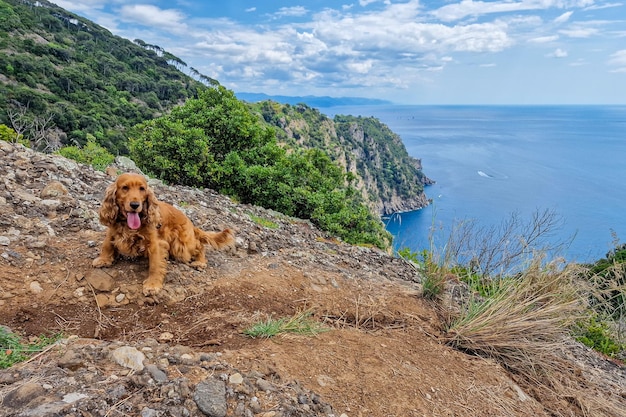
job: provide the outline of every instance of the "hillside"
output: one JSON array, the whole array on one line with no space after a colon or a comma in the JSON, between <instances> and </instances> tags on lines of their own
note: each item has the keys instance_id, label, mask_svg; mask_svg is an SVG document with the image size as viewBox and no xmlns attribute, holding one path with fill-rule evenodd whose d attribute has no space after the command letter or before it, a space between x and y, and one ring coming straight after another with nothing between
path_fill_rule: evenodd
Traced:
<instances>
[{"instance_id":1,"label":"hillside","mask_svg":"<svg viewBox=\"0 0 626 417\"><path fill-rule=\"evenodd\" d=\"M85 143L88 134L93 135L99 142L114 153L125 153L125 135L128 127L161 114L190 97L194 97L203 84L180 71L185 70L192 74L194 70L186 67L184 62L156 46L149 45L139 39L135 43L117 36L88 20L67 11L45 0L0 0L0 96L7 99L0 101L0 123L10 125L11 114L15 117L38 118L49 127L48 144L53 150L62 144ZM214 81L198 74L197 78L209 83Z\"/></svg>"},{"instance_id":2,"label":"hillside","mask_svg":"<svg viewBox=\"0 0 626 417\"><path fill-rule=\"evenodd\" d=\"M198 96L198 90L219 84L161 48L138 39L132 42L114 35L92 22L45 1L23 0L0 0L0 95L7 98L0 102L0 122L27 136L38 150L53 151L64 145L83 145L91 138L115 155L128 155L129 130L135 125L168 113L176 106ZM429 204L422 188L431 181L422 173L420 161L409 157L399 137L375 119L343 119L335 124L317 110L304 106L283 106L277 109L275 102L267 101L252 106L260 109L266 122L277 129L277 135L296 147L316 147L331 155L339 165L356 177L356 183L370 208L380 214L417 209Z\"/></svg>"},{"instance_id":3,"label":"hillside","mask_svg":"<svg viewBox=\"0 0 626 417\"><path fill-rule=\"evenodd\" d=\"M577 345L563 343L562 354L569 362L562 374L572 388L567 397L557 398L517 377L492 360L462 353L446 346L442 323L464 291L463 286L450 280L447 301L438 305L421 298L421 276L411 264L375 249L347 245L331 239L308 223L253 206L239 205L214 192L150 182L161 200L179 205L197 225L207 230L230 226L238 232L236 253L208 252L209 268L203 273L170 261L164 291L157 299L143 297L140 289L148 264L143 260L119 260L112 268L97 270L90 267L105 233L96 216L105 188L114 178L58 156L37 153L23 147L0 141L0 319L0 323L27 338L60 332L66 337L29 361L0 372L0 415L7 416L267 416L547 416L620 415L584 408L587 400L603 398L626 410L626 374L622 368ZM328 330L315 336L293 335L254 339L242 333L253 324L271 318L293 317L299 312L307 312Z\"/></svg>"}]
</instances>

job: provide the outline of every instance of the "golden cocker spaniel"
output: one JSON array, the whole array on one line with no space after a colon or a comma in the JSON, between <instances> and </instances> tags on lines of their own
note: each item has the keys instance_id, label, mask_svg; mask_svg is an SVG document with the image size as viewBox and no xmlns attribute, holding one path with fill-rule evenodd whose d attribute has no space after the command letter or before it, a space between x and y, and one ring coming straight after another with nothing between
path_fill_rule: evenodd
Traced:
<instances>
[{"instance_id":1,"label":"golden cocker spaniel","mask_svg":"<svg viewBox=\"0 0 626 417\"><path fill-rule=\"evenodd\" d=\"M143 175L126 173L117 177L116 181L107 187L99 214L100 222L108 227L106 236L100 254L93 262L93 267L106 267L112 265L117 254L130 257L140 257L144 256L149 258L149 274L143 285L143 292L146 296L155 295L162 289L166 270L167 259L169 256L196 268L201 269L206 268L205 243L216 249L235 249L234 233L228 228L220 232L205 232L194 226L184 213L167 203L158 201Z\"/></svg>"}]
</instances>

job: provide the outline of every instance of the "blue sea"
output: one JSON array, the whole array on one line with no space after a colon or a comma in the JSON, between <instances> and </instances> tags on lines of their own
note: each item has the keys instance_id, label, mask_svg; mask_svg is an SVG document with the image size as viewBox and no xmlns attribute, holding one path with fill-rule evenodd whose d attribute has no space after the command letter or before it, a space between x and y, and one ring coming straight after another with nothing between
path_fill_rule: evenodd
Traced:
<instances>
[{"instance_id":1,"label":"blue sea","mask_svg":"<svg viewBox=\"0 0 626 417\"><path fill-rule=\"evenodd\" d=\"M386 219L388 230L393 234L395 249L407 247L414 251L430 248L430 241L441 245L454 223L471 220L482 226L497 225L514 215L529 221L534 213L548 209L555 213L561 222L549 238L552 243L568 243L558 255L571 262L591 262L602 257L614 246L616 237L622 243L626 242L626 106L414 106L382 105L321 108L321 112L331 117L340 114L378 118L401 137L410 156L421 159L424 173L437 182L425 190L432 203L429 207L416 211L395 214Z\"/></svg>"}]
</instances>

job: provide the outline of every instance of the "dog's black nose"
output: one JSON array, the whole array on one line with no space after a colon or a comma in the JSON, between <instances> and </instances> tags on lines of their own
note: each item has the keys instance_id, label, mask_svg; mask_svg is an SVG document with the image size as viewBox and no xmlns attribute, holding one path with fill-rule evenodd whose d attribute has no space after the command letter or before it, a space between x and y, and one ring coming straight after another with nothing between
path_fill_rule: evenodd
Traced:
<instances>
[{"instance_id":1,"label":"dog's black nose","mask_svg":"<svg viewBox=\"0 0 626 417\"><path fill-rule=\"evenodd\" d=\"M135 210L140 206L140 203L138 202L130 202L130 207Z\"/></svg>"}]
</instances>

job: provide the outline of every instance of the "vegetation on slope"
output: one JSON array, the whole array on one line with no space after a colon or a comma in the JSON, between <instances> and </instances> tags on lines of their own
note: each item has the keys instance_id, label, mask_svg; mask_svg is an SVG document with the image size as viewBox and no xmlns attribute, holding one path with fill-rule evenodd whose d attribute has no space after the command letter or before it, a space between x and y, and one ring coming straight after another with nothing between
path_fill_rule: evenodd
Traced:
<instances>
[{"instance_id":1,"label":"vegetation on slope","mask_svg":"<svg viewBox=\"0 0 626 417\"><path fill-rule=\"evenodd\" d=\"M5 97L0 103L0 123L22 127L25 131L21 133L34 135L33 124L37 124L40 130L46 130L46 144L38 143L41 149L49 147L52 151L65 144L85 144L89 133L112 153L126 153L126 128L165 112L190 97L195 97L202 84L178 70L175 66L183 67L184 63L172 55L139 40L135 43L117 36L88 20L73 14L44 0L0 0L0 96Z\"/></svg>"},{"instance_id":2,"label":"vegetation on slope","mask_svg":"<svg viewBox=\"0 0 626 417\"><path fill-rule=\"evenodd\" d=\"M287 215L310 220L319 227L351 243L368 244L383 248L389 247L391 238L379 218L366 207L339 167L333 163L327 154L319 149L286 148L278 145L274 130L259 120L244 103L238 100L230 90L219 86L201 91L198 99L188 100L184 105L174 108L170 114L135 126L129 145L131 156L145 172L165 181L199 187L208 187L236 198L243 203L253 204L276 210Z\"/></svg>"},{"instance_id":3,"label":"vegetation on slope","mask_svg":"<svg viewBox=\"0 0 626 417\"><path fill-rule=\"evenodd\" d=\"M160 48L140 40L132 42L113 35L105 29L48 2L0 0L3 17L0 21L0 93L8 99L0 105L0 122L14 130L16 138L43 152L58 151L63 155L103 170L115 154L131 154L147 172L172 183L210 187L233 196L243 202L261 205L294 216L310 219L320 227L350 242L389 247L390 237L376 215L395 198L395 209L407 209L396 204L408 201L411 209L427 204L423 192L423 175L406 152L399 138L386 128L372 132L373 119L354 123L357 134L365 132L366 140L337 137L332 121L315 110L301 106L283 109L290 119L303 114L312 133L309 141L282 141L290 135L252 114L246 106L212 80ZM374 171L383 165L401 174L402 178L385 178ZM317 140L329 125L334 140ZM135 127L134 143L128 144L129 131ZM392 155L386 151L391 148L405 153ZM404 172L411 172L414 177L404 177Z\"/></svg>"},{"instance_id":4,"label":"vegetation on slope","mask_svg":"<svg viewBox=\"0 0 626 417\"><path fill-rule=\"evenodd\" d=\"M621 244L593 265L563 264L557 259L546 263L548 251L539 243L559 225L554 222L554 214L546 211L536 213L529 222L522 221L514 215L499 228L488 229L475 224L455 228L446 243L440 247L433 245L417 254L406 248L399 251L399 255L414 263L423 274L421 295L439 305L447 316L444 337L449 345L468 353L494 359L510 372L515 380L533 388L553 415L592 415L607 416L622 415L614 392L602 392L597 396L581 395L583 385L576 377L579 371L567 352L578 351L572 343L575 339L610 357L626 359L623 325L626 318L624 274L626 247ZM570 402L571 413L565 413L562 407L564 397ZM520 242L520 247L503 244L505 240ZM450 294L462 295L456 300L448 298ZM459 241L469 242L461 251Z\"/></svg>"},{"instance_id":5,"label":"vegetation on slope","mask_svg":"<svg viewBox=\"0 0 626 417\"><path fill-rule=\"evenodd\" d=\"M251 105L252 109L260 114L267 123L278 128L277 132L279 141L288 145L309 148L325 149L331 158L348 173L370 207L382 214L389 214L397 211L421 208L427 204L423 186L432 183L421 170L421 162L409 156L401 138L376 118L338 115L332 120L315 109L301 103L294 106L287 104L283 105L272 101L265 101Z\"/></svg>"}]
</instances>

